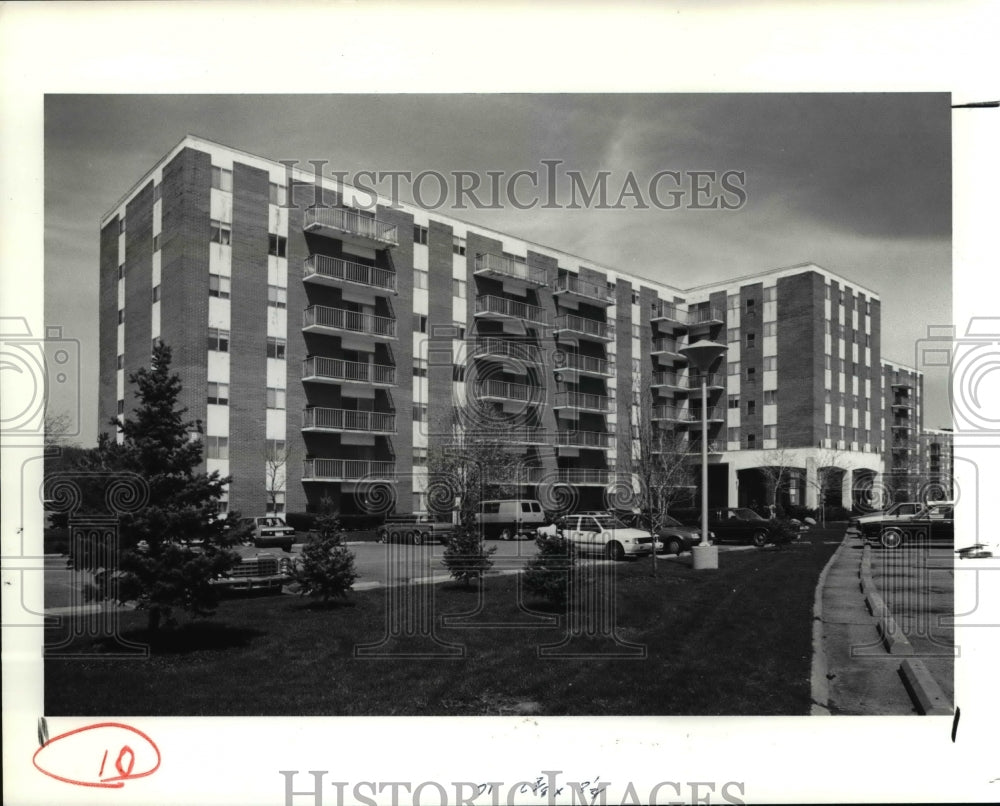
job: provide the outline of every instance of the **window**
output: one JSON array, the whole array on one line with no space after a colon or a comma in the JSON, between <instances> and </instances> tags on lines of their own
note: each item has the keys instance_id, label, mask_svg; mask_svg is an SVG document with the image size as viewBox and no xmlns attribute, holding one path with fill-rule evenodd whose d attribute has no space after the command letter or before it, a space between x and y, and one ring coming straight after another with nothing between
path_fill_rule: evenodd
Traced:
<instances>
[{"instance_id":1,"label":"window","mask_svg":"<svg viewBox=\"0 0 1000 806\"><path fill-rule=\"evenodd\" d=\"M125 411L125 399L121 399L117 401L116 411L118 416L123 416Z\"/></svg>"},{"instance_id":2,"label":"window","mask_svg":"<svg viewBox=\"0 0 1000 806\"><path fill-rule=\"evenodd\" d=\"M776 301L776 286L772 286L763 288L763 299L765 302Z\"/></svg>"},{"instance_id":3,"label":"window","mask_svg":"<svg viewBox=\"0 0 1000 806\"><path fill-rule=\"evenodd\" d=\"M756 334L752 332L746 334L746 349L751 350L755 348L755 344Z\"/></svg>"},{"instance_id":4,"label":"window","mask_svg":"<svg viewBox=\"0 0 1000 806\"><path fill-rule=\"evenodd\" d=\"M285 514L285 506L286 504L284 491L269 491L266 506L266 514L271 515L281 516Z\"/></svg>"},{"instance_id":5,"label":"window","mask_svg":"<svg viewBox=\"0 0 1000 806\"><path fill-rule=\"evenodd\" d=\"M123 263L118 266L117 275L118 280L120 281L124 280L125 276L125 264Z\"/></svg>"},{"instance_id":6,"label":"window","mask_svg":"<svg viewBox=\"0 0 1000 806\"><path fill-rule=\"evenodd\" d=\"M631 296L631 305L638 305L640 296L638 291L633 290Z\"/></svg>"},{"instance_id":7,"label":"window","mask_svg":"<svg viewBox=\"0 0 1000 806\"><path fill-rule=\"evenodd\" d=\"M428 245L428 228L414 224L413 231L414 244Z\"/></svg>"},{"instance_id":8,"label":"window","mask_svg":"<svg viewBox=\"0 0 1000 806\"><path fill-rule=\"evenodd\" d=\"M161 297L161 286L157 285L152 287L151 292L151 298L153 303L160 301Z\"/></svg>"},{"instance_id":9,"label":"window","mask_svg":"<svg viewBox=\"0 0 1000 806\"><path fill-rule=\"evenodd\" d=\"M765 425L764 428L764 436L763 434L765 440L775 440L777 437L776 429L776 425Z\"/></svg>"},{"instance_id":10,"label":"window","mask_svg":"<svg viewBox=\"0 0 1000 806\"><path fill-rule=\"evenodd\" d=\"M286 340L281 338L269 337L267 340L267 358L285 359L286 355Z\"/></svg>"},{"instance_id":11,"label":"window","mask_svg":"<svg viewBox=\"0 0 1000 806\"><path fill-rule=\"evenodd\" d=\"M287 289L279 286L268 285L268 306L280 309L285 309L287 305Z\"/></svg>"},{"instance_id":12,"label":"window","mask_svg":"<svg viewBox=\"0 0 1000 806\"><path fill-rule=\"evenodd\" d=\"M458 298L465 299L467 295L467 284L465 280L453 279L453 296Z\"/></svg>"},{"instance_id":13,"label":"window","mask_svg":"<svg viewBox=\"0 0 1000 806\"><path fill-rule=\"evenodd\" d=\"M746 437L746 447L752 449L756 447L756 434L752 433L748 433Z\"/></svg>"},{"instance_id":14,"label":"window","mask_svg":"<svg viewBox=\"0 0 1000 806\"><path fill-rule=\"evenodd\" d=\"M287 256L287 238L276 234L269 234L269 255L283 258Z\"/></svg>"},{"instance_id":15,"label":"window","mask_svg":"<svg viewBox=\"0 0 1000 806\"><path fill-rule=\"evenodd\" d=\"M733 295L727 295L727 309L734 311L739 310L740 306L740 299L738 293Z\"/></svg>"},{"instance_id":16,"label":"window","mask_svg":"<svg viewBox=\"0 0 1000 806\"><path fill-rule=\"evenodd\" d=\"M229 340L230 334L228 330L224 330L213 328L209 328L208 335L208 349L221 352L228 352Z\"/></svg>"},{"instance_id":17,"label":"window","mask_svg":"<svg viewBox=\"0 0 1000 806\"><path fill-rule=\"evenodd\" d=\"M275 183L269 183L269 203L280 206L285 206L287 202L287 188L283 185Z\"/></svg>"},{"instance_id":18,"label":"window","mask_svg":"<svg viewBox=\"0 0 1000 806\"><path fill-rule=\"evenodd\" d=\"M824 359L825 361L825 367L826 371L831 369L832 361L831 356L827 355L826 355Z\"/></svg>"},{"instance_id":19,"label":"window","mask_svg":"<svg viewBox=\"0 0 1000 806\"><path fill-rule=\"evenodd\" d=\"M766 371L773 371L777 369L777 360L776 356L765 356L763 360L763 369Z\"/></svg>"},{"instance_id":20,"label":"window","mask_svg":"<svg viewBox=\"0 0 1000 806\"><path fill-rule=\"evenodd\" d=\"M826 335L832 335L832 326L830 320L824 320L824 331Z\"/></svg>"},{"instance_id":21,"label":"window","mask_svg":"<svg viewBox=\"0 0 1000 806\"><path fill-rule=\"evenodd\" d=\"M776 331L777 327L776 322L766 322L763 327L763 335L766 337L774 337L777 335Z\"/></svg>"},{"instance_id":22,"label":"window","mask_svg":"<svg viewBox=\"0 0 1000 806\"><path fill-rule=\"evenodd\" d=\"M428 449L415 447L413 450L413 467L426 467L428 463Z\"/></svg>"},{"instance_id":23,"label":"window","mask_svg":"<svg viewBox=\"0 0 1000 806\"><path fill-rule=\"evenodd\" d=\"M211 222L211 241L223 245L231 245L231 230L229 224L213 219Z\"/></svg>"},{"instance_id":24,"label":"window","mask_svg":"<svg viewBox=\"0 0 1000 806\"><path fill-rule=\"evenodd\" d=\"M740 367L740 362L736 361L737 362L728 362L728 375L739 375L741 370Z\"/></svg>"},{"instance_id":25,"label":"window","mask_svg":"<svg viewBox=\"0 0 1000 806\"><path fill-rule=\"evenodd\" d=\"M428 377L428 360L423 358L413 358L413 377Z\"/></svg>"},{"instance_id":26,"label":"window","mask_svg":"<svg viewBox=\"0 0 1000 806\"><path fill-rule=\"evenodd\" d=\"M210 382L208 384L208 396L207 401L209 404L224 405L228 405L229 399L229 384Z\"/></svg>"},{"instance_id":27,"label":"window","mask_svg":"<svg viewBox=\"0 0 1000 806\"><path fill-rule=\"evenodd\" d=\"M231 281L229 277L225 277L217 274L209 274L209 296L224 299L229 299L231 291Z\"/></svg>"},{"instance_id":28,"label":"window","mask_svg":"<svg viewBox=\"0 0 1000 806\"><path fill-rule=\"evenodd\" d=\"M206 436L205 440L206 450L206 458L211 459L228 459L228 437Z\"/></svg>"},{"instance_id":29,"label":"window","mask_svg":"<svg viewBox=\"0 0 1000 806\"><path fill-rule=\"evenodd\" d=\"M286 454L286 444L284 440L274 439L267 439L265 442L265 455L267 459L273 462L279 462L283 463L287 459Z\"/></svg>"},{"instance_id":30,"label":"window","mask_svg":"<svg viewBox=\"0 0 1000 806\"><path fill-rule=\"evenodd\" d=\"M123 324L125 317L125 313L124 309L120 309L117 311L118 317L118 324Z\"/></svg>"},{"instance_id":31,"label":"window","mask_svg":"<svg viewBox=\"0 0 1000 806\"><path fill-rule=\"evenodd\" d=\"M232 192L233 182L233 176L232 171L212 166L212 188L227 192Z\"/></svg>"},{"instance_id":32,"label":"window","mask_svg":"<svg viewBox=\"0 0 1000 806\"><path fill-rule=\"evenodd\" d=\"M428 289L429 277L428 272L418 269L414 269L414 288L424 289Z\"/></svg>"},{"instance_id":33,"label":"window","mask_svg":"<svg viewBox=\"0 0 1000 806\"><path fill-rule=\"evenodd\" d=\"M830 300L831 298L831 288L829 285L825 285L825 299Z\"/></svg>"},{"instance_id":34,"label":"window","mask_svg":"<svg viewBox=\"0 0 1000 806\"><path fill-rule=\"evenodd\" d=\"M119 234L122 234L126 232L126 217L122 216L119 223Z\"/></svg>"},{"instance_id":35,"label":"window","mask_svg":"<svg viewBox=\"0 0 1000 806\"><path fill-rule=\"evenodd\" d=\"M453 236L453 254L464 256L466 255L466 239L457 236Z\"/></svg>"},{"instance_id":36,"label":"window","mask_svg":"<svg viewBox=\"0 0 1000 806\"><path fill-rule=\"evenodd\" d=\"M455 338L458 340L465 341L466 331L464 325L458 324L456 322L455 329Z\"/></svg>"},{"instance_id":37,"label":"window","mask_svg":"<svg viewBox=\"0 0 1000 806\"><path fill-rule=\"evenodd\" d=\"M831 390L825 390L825 403L830 404L832 401L832 394Z\"/></svg>"},{"instance_id":38,"label":"window","mask_svg":"<svg viewBox=\"0 0 1000 806\"><path fill-rule=\"evenodd\" d=\"M155 252L160 250L160 234L153 235L153 251Z\"/></svg>"},{"instance_id":39,"label":"window","mask_svg":"<svg viewBox=\"0 0 1000 806\"><path fill-rule=\"evenodd\" d=\"M153 189L153 202L154 204L161 199L162 193L162 184L154 184Z\"/></svg>"},{"instance_id":40,"label":"window","mask_svg":"<svg viewBox=\"0 0 1000 806\"><path fill-rule=\"evenodd\" d=\"M729 328L727 331L727 342L738 342L740 339L739 328Z\"/></svg>"},{"instance_id":41,"label":"window","mask_svg":"<svg viewBox=\"0 0 1000 806\"><path fill-rule=\"evenodd\" d=\"M839 293L839 304L842 305L844 304L844 290L840 288Z\"/></svg>"},{"instance_id":42,"label":"window","mask_svg":"<svg viewBox=\"0 0 1000 806\"><path fill-rule=\"evenodd\" d=\"M413 406L413 422L418 422L423 423L427 421L428 409L427 404L415 404Z\"/></svg>"},{"instance_id":43,"label":"window","mask_svg":"<svg viewBox=\"0 0 1000 806\"><path fill-rule=\"evenodd\" d=\"M738 395L728 395L728 408L733 409L739 409L740 406L739 397Z\"/></svg>"},{"instance_id":44,"label":"window","mask_svg":"<svg viewBox=\"0 0 1000 806\"><path fill-rule=\"evenodd\" d=\"M729 427L727 430L727 440L730 442L739 442L740 438L740 431L739 427Z\"/></svg>"},{"instance_id":45,"label":"window","mask_svg":"<svg viewBox=\"0 0 1000 806\"><path fill-rule=\"evenodd\" d=\"M452 378L453 382L465 382L465 371L466 369L464 365L453 365L453 369Z\"/></svg>"},{"instance_id":46,"label":"window","mask_svg":"<svg viewBox=\"0 0 1000 806\"><path fill-rule=\"evenodd\" d=\"M752 298L747 298L745 305L747 313L752 313L755 309L755 300Z\"/></svg>"},{"instance_id":47,"label":"window","mask_svg":"<svg viewBox=\"0 0 1000 806\"><path fill-rule=\"evenodd\" d=\"M636 339L641 338L641 325L637 323L632 323L632 338Z\"/></svg>"},{"instance_id":48,"label":"window","mask_svg":"<svg viewBox=\"0 0 1000 806\"><path fill-rule=\"evenodd\" d=\"M754 415L756 411L756 401L752 399L746 401L746 411L747 415Z\"/></svg>"},{"instance_id":49,"label":"window","mask_svg":"<svg viewBox=\"0 0 1000 806\"><path fill-rule=\"evenodd\" d=\"M427 316L419 315L414 317L413 321L414 323L414 332L423 333L427 333Z\"/></svg>"},{"instance_id":50,"label":"window","mask_svg":"<svg viewBox=\"0 0 1000 806\"><path fill-rule=\"evenodd\" d=\"M764 390L764 405L775 405L777 402L777 390Z\"/></svg>"},{"instance_id":51,"label":"window","mask_svg":"<svg viewBox=\"0 0 1000 806\"><path fill-rule=\"evenodd\" d=\"M281 410L286 409L286 390L281 388L271 387L266 388L266 408L270 409Z\"/></svg>"},{"instance_id":52,"label":"window","mask_svg":"<svg viewBox=\"0 0 1000 806\"><path fill-rule=\"evenodd\" d=\"M116 358L116 366L118 370L124 369L124 354L118 354Z\"/></svg>"}]
</instances>

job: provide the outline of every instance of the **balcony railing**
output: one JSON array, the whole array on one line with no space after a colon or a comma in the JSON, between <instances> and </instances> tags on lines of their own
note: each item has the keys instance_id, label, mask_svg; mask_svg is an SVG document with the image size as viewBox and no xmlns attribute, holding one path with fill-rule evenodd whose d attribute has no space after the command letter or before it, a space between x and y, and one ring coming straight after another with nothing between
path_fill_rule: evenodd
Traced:
<instances>
[{"instance_id":1,"label":"balcony railing","mask_svg":"<svg viewBox=\"0 0 1000 806\"><path fill-rule=\"evenodd\" d=\"M675 322L686 326L688 319L688 312L680 308L676 305L663 300L657 300L652 304L651 317L651 321L659 321L661 320Z\"/></svg>"},{"instance_id":2,"label":"balcony railing","mask_svg":"<svg viewBox=\"0 0 1000 806\"><path fill-rule=\"evenodd\" d=\"M599 283L588 281L572 275L564 275L557 278L552 285L553 295L574 295L600 304L614 304L614 293L606 283Z\"/></svg>"},{"instance_id":3,"label":"balcony railing","mask_svg":"<svg viewBox=\"0 0 1000 806\"><path fill-rule=\"evenodd\" d=\"M553 404L555 408L567 408L605 412L611 409L612 398L600 395L570 391L556 392Z\"/></svg>"},{"instance_id":4,"label":"balcony railing","mask_svg":"<svg viewBox=\"0 0 1000 806\"><path fill-rule=\"evenodd\" d=\"M700 441L693 441L686 443L685 449L687 453L699 455L701 454L702 444ZM708 453L722 453L723 451L722 442L711 440L706 443Z\"/></svg>"},{"instance_id":5,"label":"balcony railing","mask_svg":"<svg viewBox=\"0 0 1000 806\"><path fill-rule=\"evenodd\" d=\"M543 445L548 443L548 435L544 428L527 426L520 426L508 429L503 432L503 437L514 444L529 445Z\"/></svg>"},{"instance_id":6,"label":"balcony railing","mask_svg":"<svg viewBox=\"0 0 1000 806\"><path fill-rule=\"evenodd\" d=\"M725 388L725 376L719 373L708 373L705 378L707 388ZM694 390L700 390L702 382L702 376L699 374L690 374L687 378L687 388Z\"/></svg>"},{"instance_id":7,"label":"balcony railing","mask_svg":"<svg viewBox=\"0 0 1000 806\"><path fill-rule=\"evenodd\" d=\"M680 347L684 346L684 343L674 338L667 336L652 339L652 354L665 353L677 355L683 357L683 354L679 352Z\"/></svg>"},{"instance_id":8,"label":"balcony railing","mask_svg":"<svg viewBox=\"0 0 1000 806\"><path fill-rule=\"evenodd\" d=\"M505 256L492 253L481 253L476 255L475 264L475 274L495 275L500 277L520 280L541 287L547 283L546 271L542 268L529 266L526 262L521 262Z\"/></svg>"},{"instance_id":9,"label":"balcony railing","mask_svg":"<svg viewBox=\"0 0 1000 806\"><path fill-rule=\"evenodd\" d=\"M479 381L475 385L475 395L480 398L496 398L507 400L538 403L545 391L539 386L515 383L491 379Z\"/></svg>"},{"instance_id":10,"label":"balcony railing","mask_svg":"<svg viewBox=\"0 0 1000 806\"><path fill-rule=\"evenodd\" d=\"M688 420L688 409L671 405L659 405L652 408L651 420L661 420L679 422Z\"/></svg>"},{"instance_id":11,"label":"balcony railing","mask_svg":"<svg viewBox=\"0 0 1000 806\"><path fill-rule=\"evenodd\" d=\"M561 364L557 357L555 369L557 372L564 371L575 371L609 377L615 374L615 366L613 362L601 358L573 353L562 352Z\"/></svg>"},{"instance_id":12,"label":"balcony railing","mask_svg":"<svg viewBox=\"0 0 1000 806\"><path fill-rule=\"evenodd\" d=\"M303 280L307 281L319 278L342 282L346 282L396 292L396 273L392 271L319 254L306 257L303 266Z\"/></svg>"},{"instance_id":13,"label":"balcony railing","mask_svg":"<svg viewBox=\"0 0 1000 806\"><path fill-rule=\"evenodd\" d=\"M891 407L895 409L899 409L905 413L914 408L914 407L911 401L907 399L897 399L892 401Z\"/></svg>"},{"instance_id":14,"label":"balcony railing","mask_svg":"<svg viewBox=\"0 0 1000 806\"><path fill-rule=\"evenodd\" d=\"M476 297L475 314L491 315L514 318L543 325L548 325L548 314L543 308L515 300L489 295Z\"/></svg>"},{"instance_id":15,"label":"balcony railing","mask_svg":"<svg viewBox=\"0 0 1000 806\"><path fill-rule=\"evenodd\" d=\"M580 485L605 485L614 480L615 470L597 468L557 468L557 480L562 483Z\"/></svg>"},{"instance_id":16,"label":"balcony railing","mask_svg":"<svg viewBox=\"0 0 1000 806\"><path fill-rule=\"evenodd\" d=\"M396 430L396 415L392 413L313 407L309 407L303 410L302 429L306 429L394 434Z\"/></svg>"},{"instance_id":17,"label":"balcony railing","mask_svg":"<svg viewBox=\"0 0 1000 806\"><path fill-rule=\"evenodd\" d=\"M906 420L894 420L891 424L891 428L901 430L909 431L913 430L913 424Z\"/></svg>"},{"instance_id":18,"label":"balcony railing","mask_svg":"<svg viewBox=\"0 0 1000 806\"><path fill-rule=\"evenodd\" d=\"M702 324L722 324L725 320L724 308L712 306L707 308L689 308L687 318L688 325L691 326Z\"/></svg>"},{"instance_id":19,"label":"balcony railing","mask_svg":"<svg viewBox=\"0 0 1000 806\"><path fill-rule=\"evenodd\" d=\"M528 343L495 338L484 338L476 341L474 356L479 357L487 357L508 358L526 362L541 363L541 352L537 346Z\"/></svg>"},{"instance_id":20,"label":"balcony railing","mask_svg":"<svg viewBox=\"0 0 1000 806\"><path fill-rule=\"evenodd\" d=\"M701 424L702 420L702 411L700 407L687 409L686 414L685 421L697 426ZM707 421L712 422L725 421L726 417L725 410L709 407L707 410Z\"/></svg>"},{"instance_id":21,"label":"balcony railing","mask_svg":"<svg viewBox=\"0 0 1000 806\"><path fill-rule=\"evenodd\" d=\"M319 458L303 460L302 481L396 481L395 465L394 461L354 460Z\"/></svg>"},{"instance_id":22,"label":"balcony railing","mask_svg":"<svg viewBox=\"0 0 1000 806\"><path fill-rule=\"evenodd\" d=\"M559 431L556 435L555 445L559 446L570 447L599 448L603 449L610 448L615 433L587 431Z\"/></svg>"},{"instance_id":23,"label":"balcony railing","mask_svg":"<svg viewBox=\"0 0 1000 806\"><path fill-rule=\"evenodd\" d=\"M397 226L357 211L334 207L325 208L309 207L304 211L303 228L308 231L326 228L362 239L391 246L398 246Z\"/></svg>"},{"instance_id":24,"label":"balcony railing","mask_svg":"<svg viewBox=\"0 0 1000 806\"><path fill-rule=\"evenodd\" d=\"M675 372L667 371L657 371L652 374L652 387L670 387L678 389L688 389L689 383L687 378L679 375Z\"/></svg>"},{"instance_id":25,"label":"balcony railing","mask_svg":"<svg viewBox=\"0 0 1000 806\"><path fill-rule=\"evenodd\" d=\"M615 332L613 323L596 320L571 314L566 314L555 317L555 330L568 332L592 337L602 340L613 340Z\"/></svg>"},{"instance_id":26,"label":"balcony railing","mask_svg":"<svg viewBox=\"0 0 1000 806\"><path fill-rule=\"evenodd\" d=\"M303 313L303 329L314 328L318 327L352 332L387 338L396 338L396 319L344 309L313 305L305 309Z\"/></svg>"},{"instance_id":27,"label":"balcony railing","mask_svg":"<svg viewBox=\"0 0 1000 806\"><path fill-rule=\"evenodd\" d=\"M315 356L304 359L302 380L327 380L337 382L352 382L379 385L394 385L396 367L391 365L383 365L364 362L349 361L319 356Z\"/></svg>"}]
</instances>

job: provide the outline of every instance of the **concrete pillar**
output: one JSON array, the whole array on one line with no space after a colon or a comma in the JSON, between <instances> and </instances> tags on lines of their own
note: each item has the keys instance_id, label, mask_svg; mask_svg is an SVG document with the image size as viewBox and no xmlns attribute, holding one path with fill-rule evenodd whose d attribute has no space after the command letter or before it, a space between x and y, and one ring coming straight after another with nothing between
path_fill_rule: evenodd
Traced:
<instances>
[{"instance_id":1,"label":"concrete pillar","mask_svg":"<svg viewBox=\"0 0 1000 806\"><path fill-rule=\"evenodd\" d=\"M737 471L730 462L727 466L727 506L731 507L739 505L738 475Z\"/></svg>"},{"instance_id":2,"label":"concrete pillar","mask_svg":"<svg viewBox=\"0 0 1000 806\"><path fill-rule=\"evenodd\" d=\"M845 469L842 479L842 506L850 510L853 504L853 481L852 476L854 472L850 469Z\"/></svg>"},{"instance_id":3,"label":"concrete pillar","mask_svg":"<svg viewBox=\"0 0 1000 806\"><path fill-rule=\"evenodd\" d=\"M805 507L812 509L818 507L817 472L815 459L809 457L806 462L805 487Z\"/></svg>"}]
</instances>

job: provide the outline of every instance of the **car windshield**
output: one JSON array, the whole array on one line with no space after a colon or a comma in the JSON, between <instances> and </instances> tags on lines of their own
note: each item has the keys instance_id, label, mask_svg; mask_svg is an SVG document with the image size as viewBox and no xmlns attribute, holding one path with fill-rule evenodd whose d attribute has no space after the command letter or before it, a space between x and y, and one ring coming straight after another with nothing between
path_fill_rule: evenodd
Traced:
<instances>
[{"instance_id":1,"label":"car windshield","mask_svg":"<svg viewBox=\"0 0 1000 806\"><path fill-rule=\"evenodd\" d=\"M660 518L660 525L663 527L677 527L682 525L680 522L671 516L667 515L662 515Z\"/></svg>"},{"instance_id":2,"label":"car windshield","mask_svg":"<svg viewBox=\"0 0 1000 806\"><path fill-rule=\"evenodd\" d=\"M603 530L614 529L623 529L628 527L621 520L614 516L610 515L602 515L593 517L599 524Z\"/></svg>"},{"instance_id":3,"label":"car windshield","mask_svg":"<svg viewBox=\"0 0 1000 806\"><path fill-rule=\"evenodd\" d=\"M752 510L747 508L740 508L730 511L730 517L735 517L744 520L749 520L764 521L762 517Z\"/></svg>"}]
</instances>

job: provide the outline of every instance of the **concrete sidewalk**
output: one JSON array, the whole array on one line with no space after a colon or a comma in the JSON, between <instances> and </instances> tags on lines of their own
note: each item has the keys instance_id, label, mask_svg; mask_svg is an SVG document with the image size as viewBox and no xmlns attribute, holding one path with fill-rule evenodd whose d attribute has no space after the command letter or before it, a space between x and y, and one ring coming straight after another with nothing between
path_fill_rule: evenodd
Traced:
<instances>
[{"instance_id":1,"label":"concrete sidewalk","mask_svg":"<svg viewBox=\"0 0 1000 806\"><path fill-rule=\"evenodd\" d=\"M847 535L827 569L821 592L817 591L817 603L821 617L815 649L813 680L813 714L906 715L918 713L900 673L901 658L887 651L878 632L877 619L869 612L861 586L859 574L863 550L862 540Z\"/></svg>"}]
</instances>

